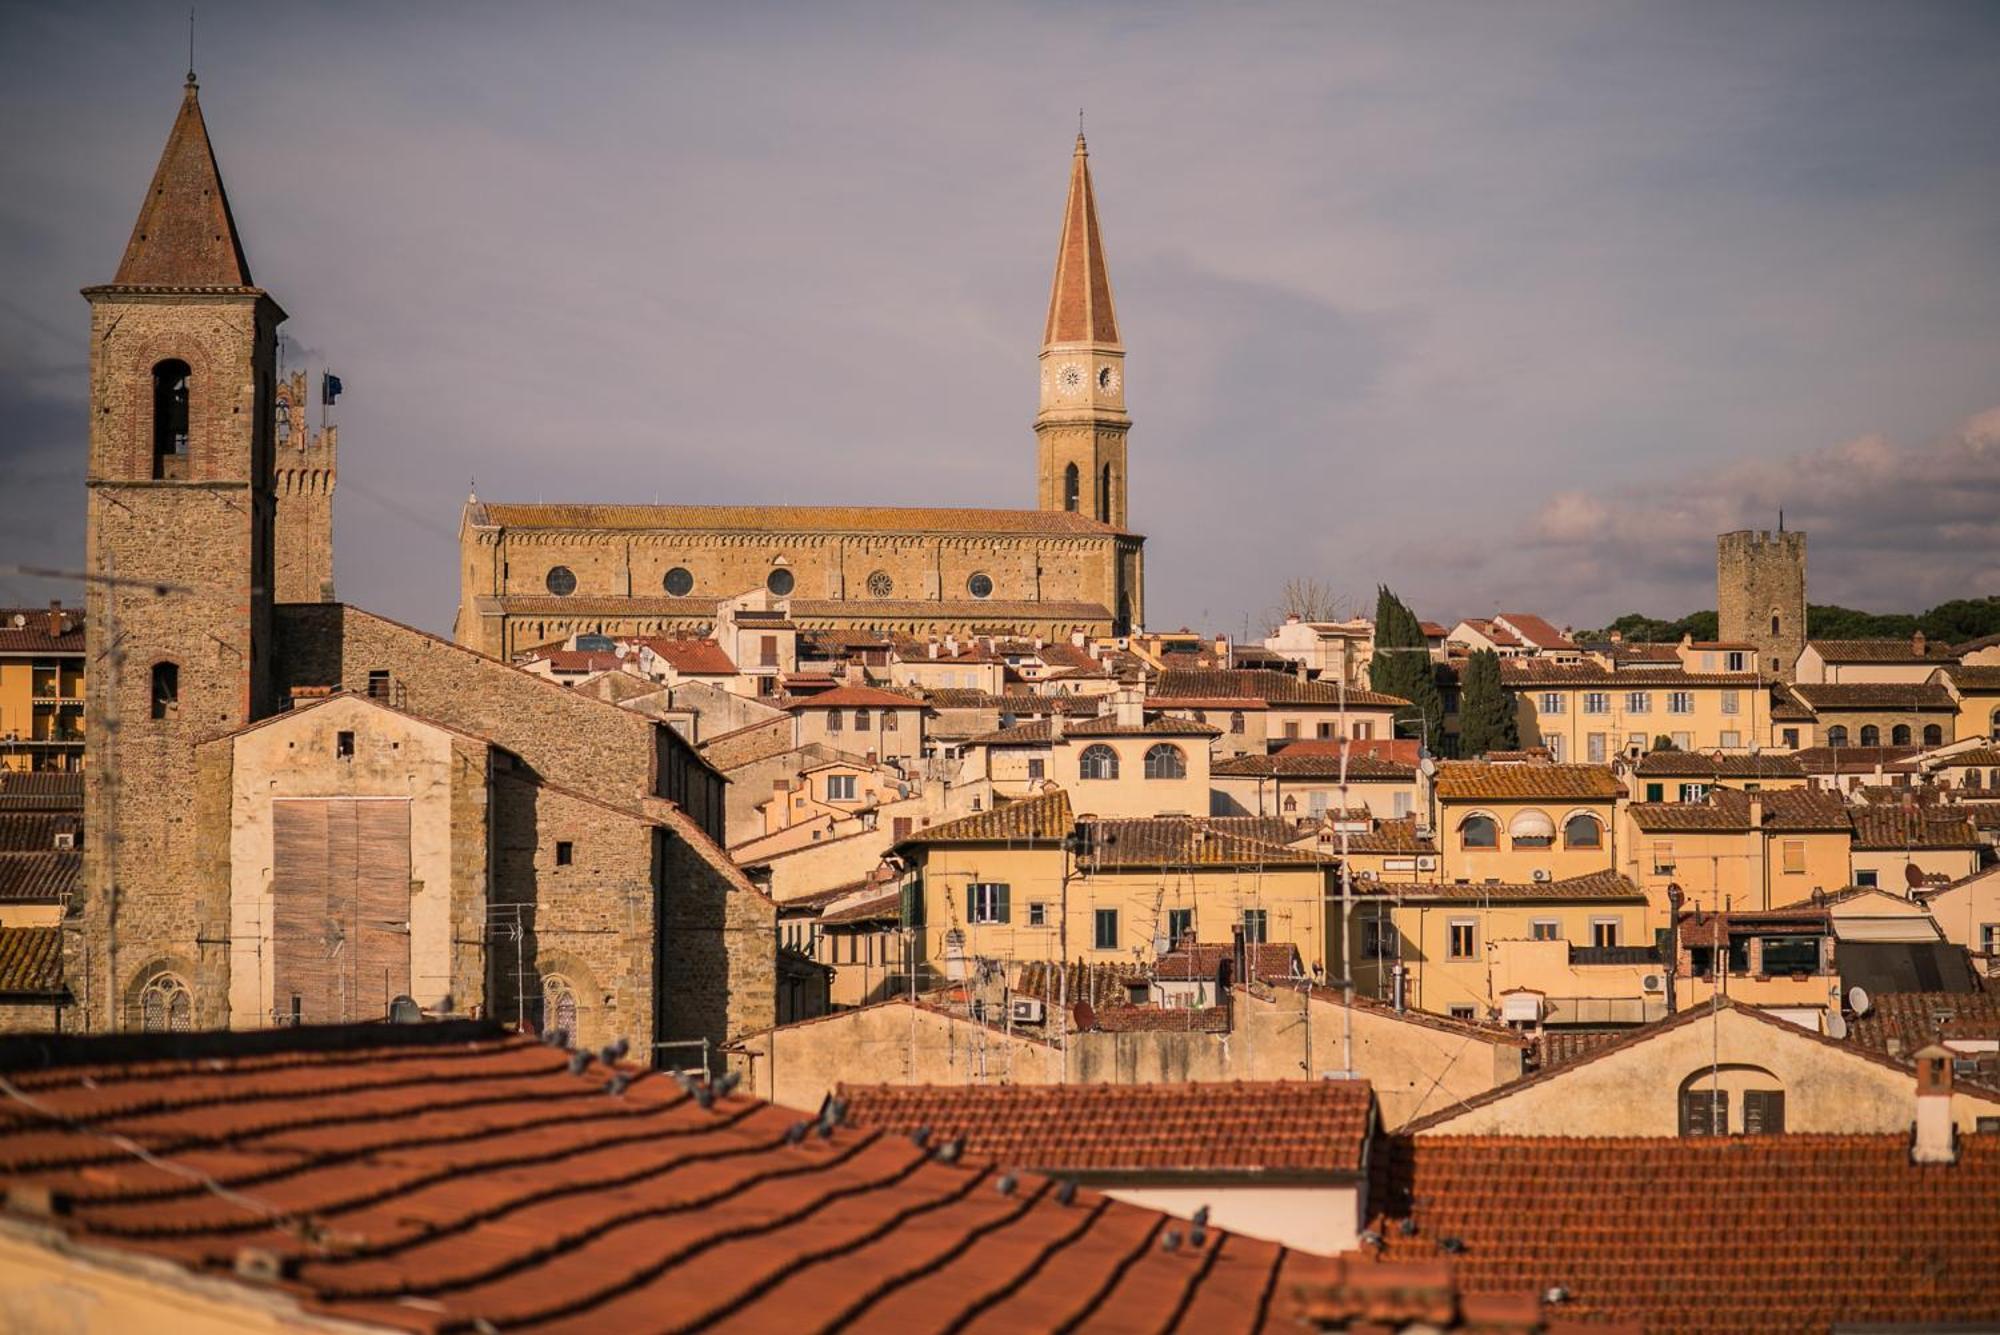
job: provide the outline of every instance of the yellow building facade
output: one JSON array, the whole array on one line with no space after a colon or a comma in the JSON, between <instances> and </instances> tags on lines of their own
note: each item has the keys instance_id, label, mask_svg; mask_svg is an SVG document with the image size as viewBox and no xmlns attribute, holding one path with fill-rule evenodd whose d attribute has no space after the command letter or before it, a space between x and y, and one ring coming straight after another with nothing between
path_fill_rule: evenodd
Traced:
<instances>
[{"instance_id":1,"label":"yellow building facade","mask_svg":"<svg viewBox=\"0 0 2000 1335\"><path fill-rule=\"evenodd\" d=\"M84 635L81 617L53 604L46 610L0 609L0 768L14 771L81 770L84 759Z\"/></svg>"}]
</instances>

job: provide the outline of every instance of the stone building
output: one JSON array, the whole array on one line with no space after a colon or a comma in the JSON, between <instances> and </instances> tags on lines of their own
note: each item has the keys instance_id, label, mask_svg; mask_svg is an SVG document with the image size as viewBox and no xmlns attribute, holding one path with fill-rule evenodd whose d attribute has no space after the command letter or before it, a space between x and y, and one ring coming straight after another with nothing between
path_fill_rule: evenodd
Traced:
<instances>
[{"instance_id":1,"label":"stone building","mask_svg":"<svg viewBox=\"0 0 2000 1335\"><path fill-rule=\"evenodd\" d=\"M1760 673L1789 682L1806 641L1806 534L1781 528L1776 533L1741 530L1718 536L1717 578L1718 638L1722 643L1755 645Z\"/></svg>"},{"instance_id":2,"label":"stone building","mask_svg":"<svg viewBox=\"0 0 2000 1335\"><path fill-rule=\"evenodd\" d=\"M468 500L461 522L461 598L455 635L459 642L500 658L574 634L653 635L709 627L724 604L752 590L769 593L799 628L927 635L997 630L1049 639L1126 633L1143 621L1143 538L1129 531L1124 362L1083 138L1078 135L1042 350L1036 509L902 508L876 506L779 506L523 504Z\"/></svg>"},{"instance_id":3,"label":"stone building","mask_svg":"<svg viewBox=\"0 0 2000 1335\"><path fill-rule=\"evenodd\" d=\"M724 778L662 722L330 599L333 436L306 431L303 376L275 380L276 330L285 313L251 278L191 80L115 282L93 288L88 537L90 629L85 876L63 922L63 979L80 1029L243 1027L381 1018L398 997L435 1016L491 1015L685 1060L775 1018L776 910L724 854Z\"/></svg>"}]
</instances>

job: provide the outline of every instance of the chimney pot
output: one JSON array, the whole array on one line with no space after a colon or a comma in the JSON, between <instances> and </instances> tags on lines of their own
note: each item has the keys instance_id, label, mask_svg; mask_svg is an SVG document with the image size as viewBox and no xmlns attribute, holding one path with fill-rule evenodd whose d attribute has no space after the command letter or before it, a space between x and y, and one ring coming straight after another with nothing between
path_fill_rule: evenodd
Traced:
<instances>
[{"instance_id":1,"label":"chimney pot","mask_svg":"<svg viewBox=\"0 0 2000 1335\"><path fill-rule=\"evenodd\" d=\"M1933 1043L1915 1052L1916 1074L1915 1122L1911 1156L1916 1163L1948 1164L1956 1161L1956 1129L1952 1117L1953 1053L1941 1044Z\"/></svg>"},{"instance_id":2,"label":"chimney pot","mask_svg":"<svg viewBox=\"0 0 2000 1335\"><path fill-rule=\"evenodd\" d=\"M60 637L63 633L63 622L62 605L60 600L51 600L49 604L48 620L49 634L53 637Z\"/></svg>"},{"instance_id":3,"label":"chimney pot","mask_svg":"<svg viewBox=\"0 0 2000 1335\"><path fill-rule=\"evenodd\" d=\"M1926 637L1924 632L1919 629L1912 635L1912 650L1914 655L1920 657L1924 656L1926 651Z\"/></svg>"}]
</instances>

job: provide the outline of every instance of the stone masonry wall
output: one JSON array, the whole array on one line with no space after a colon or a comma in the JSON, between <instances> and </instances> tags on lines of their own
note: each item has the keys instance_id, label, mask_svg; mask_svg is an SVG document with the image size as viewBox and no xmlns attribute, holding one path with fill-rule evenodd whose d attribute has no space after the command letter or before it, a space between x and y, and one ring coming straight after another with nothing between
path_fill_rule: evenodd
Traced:
<instances>
[{"instance_id":1,"label":"stone masonry wall","mask_svg":"<svg viewBox=\"0 0 2000 1335\"><path fill-rule=\"evenodd\" d=\"M1745 530L1719 535L1717 562L1718 639L1757 646L1760 671L1791 681L1796 661L1806 642L1806 535L1801 532L1756 532ZM1770 618L1777 615L1780 628L1773 634Z\"/></svg>"}]
</instances>

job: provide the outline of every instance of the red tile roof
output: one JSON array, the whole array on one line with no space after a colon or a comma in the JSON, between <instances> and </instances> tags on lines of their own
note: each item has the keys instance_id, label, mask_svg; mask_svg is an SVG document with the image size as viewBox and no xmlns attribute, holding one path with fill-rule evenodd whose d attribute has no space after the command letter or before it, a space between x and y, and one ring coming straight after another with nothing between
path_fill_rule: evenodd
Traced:
<instances>
[{"instance_id":1,"label":"red tile roof","mask_svg":"<svg viewBox=\"0 0 2000 1335\"><path fill-rule=\"evenodd\" d=\"M1355 1175L1362 1171L1374 1118L1374 1092L1366 1081L1271 1081L1267 1082L961 1086L841 1085L837 1092L855 1123L903 1135L926 1126L937 1139L962 1141L965 1154L1006 1166L1063 1175L1155 1171L1224 1175L1253 1174Z\"/></svg>"},{"instance_id":2,"label":"red tile roof","mask_svg":"<svg viewBox=\"0 0 2000 1335\"><path fill-rule=\"evenodd\" d=\"M1154 966L1154 978L1165 981L1215 981L1221 961L1234 959L1234 942L1181 944L1159 957ZM1245 946L1249 957L1246 967L1250 977L1257 980L1292 979L1301 976L1302 966L1296 946L1288 942L1262 942Z\"/></svg>"},{"instance_id":3,"label":"red tile roof","mask_svg":"<svg viewBox=\"0 0 2000 1335\"><path fill-rule=\"evenodd\" d=\"M1275 754L1239 756L1213 762L1210 774L1222 777L1267 777L1338 780L1343 769L1338 754L1317 753L1295 754L1288 749ZM1365 754L1349 755L1346 765L1346 777L1354 782L1414 781L1416 774L1414 765L1381 759Z\"/></svg>"},{"instance_id":4,"label":"red tile roof","mask_svg":"<svg viewBox=\"0 0 2000 1335\"><path fill-rule=\"evenodd\" d=\"M1151 696L1164 703L1181 697L1223 699L1254 697L1275 705L1337 706L1342 696L1337 682L1301 680L1296 674L1265 669L1174 669L1163 672L1150 691ZM1406 706L1409 702L1397 697L1352 687L1344 693L1349 708L1378 710Z\"/></svg>"},{"instance_id":5,"label":"red tile roof","mask_svg":"<svg viewBox=\"0 0 2000 1335\"><path fill-rule=\"evenodd\" d=\"M1818 1330L1870 1323L1984 1322L2000 1319L2000 1291L1990 1282L2000 1263L2000 1136L1965 1136L1955 1165L1913 1165L1907 1135L1844 1136L1794 1134L1751 1137L1621 1140L1416 1136L1381 1141L1371 1203L1380 1209L1372 1230L1388 1260L1431 1260L1447 1253L1463 1293L1565 1290L1564 1311L1578 1318L1616 1317L1675 1332Z\"/></svg>"},{"instance_id":6,"label":"red tile roof","mask_svg":"<svg viewBox=\"0 0 2000 1335\"><path fill-rule=\"evenodd\" d=\"M747 531L762 533L835 531L881 533L931 532L1089 535L1114 533L1112 527L1076 512L1058 511L923 507L778 505L774 506L484 503L484 522L506 528ZM841 603L848 612L855 612L854 603ZM801 600L791 600L795 615Z\"/></svg>"},{"instance_id":7,"label":"red tile roof","mask_svg":"<svg viewBox=\"0 0 2000 1335\"><path fill-rule=\"evenodd\" d=\"M1901 712L1956 712L1957 704L1950 691L1940 684L1858 682L1825 684L1796 683L1790 687L1792 694L1818 714L1845 711Z\"/></svg>"},{"instance_id":8,"label":"red tile roof","mask_svg":"<svg viewBox=\"0 0 2000 1335\"><path fill-rule=\"evenodd\" d=\"M1380 895L1394 894L1405 900L1479 903L1500 901L1600 903L1611 902L1646 903L1647 897L1636 884L1620 873L1606 870L1579 876L1542 882L1485 884L1368 882L1365 892Z\"/></svg>"},{"instance_id":9,"label":"red tile roof","mask_svg":"<svg viewBox=\"0 0 2000 1335\"><path fill-rule=\"evenodd\" d=\"M0 993L14 997L40 997L60 994L64 989L62 959L61 928L51 927L0 927Z\"/></svg>"},{"instance_id":10,"label":"red tile roof","mask_svg":"<svg viewBox=\"0 0 2000 1335\"><path fill-rule=\"evenodd\" d=\"M1000 804L990 810L915 831L897 846L948 843L972 843L1057 842L1070 833L1075 824L1066 790L1057 789L1039 796Z\"/></svg>"},{"instance_id":11,"label":"red tile roof","mask_svg":"<svg viewBox=\"0 0 2000 1335\"><path fill-rule=\"evenodd\" d=\"M1422 759L1422 743L1416 738L1359 738L1347 742L1350 757L1364 756L1414 767ZM1342 744L1339 739L1313 739L1288 740L1275 754L1280 755L1305 755L1338 754Z\"/></svg>"},{"instance_id":12,"label":"red tile roof","mask_svg":"<svg viewBox=\"0 0 2000 1335\"><path fill-rule=\"evenodd\" d=\"M64 772L0 771L0 811L80 811L83 804L83 775L80 771Z\"/></svg>"},{"instance_id":13,"label":"red tile roof","mask_svg":"<svg viewBox=\"0 0 2000 1335\"><path fill-rule=\"evenodd\" d=\"M1116 345L1119 338L1108 272L1100 234L1085 142L1080 129L1074 150L1062 232L1045 331L1044 346L1065 343Z\"/></svg>"},{"instance_id":14,"label":"red tile roof","mask_svg":"<svg viewBox=\"0 0 2000 1335\"><path fill-rule=\"evenodd\" d=\"M246 288L253 284L198 103L196 85L191 78L114 280L116 285L217 288Z\"/></svg>"},{"instance_id":15,"label":"red tile roof","mask_svg":"<svg viewBox=\"0 0 2000 1335\"><path fill-rule=\"evenodd\" d=\"M1540 616L1526 613L1500 612L1497 618L1503 620L1521 637L1541 649L1575 649L1575 645L1568 635Z\"/></svg>"},{"instance_id":16,"label":"red tile roof","mask_svg":"<svg viewBox=\"0 0 2000 1335\"><path fill-rule=\"evenodd\" d=\"M83 855L79 852L50 849L0 853L0 903L28 903L55 904L65 902L81 888Z\"/></svg>"},{"instance_id":17,"label":"red tile roof","mask_svg":"<svg viewBox=\"0 0 2000 1335\"><path fill-rule=\"evenodd\" d=\"M1853 807L1849 812L1854 831L1853 849L1872 851L1901 851L1906 849L1967 850L1981 848L1981 841L1971 821L1961 810L1882 805Z\"/></svg>"},{"instance_id":18,"label":"red tile roof","mask_svg":"<svg viewBox=\"0 0 2000 1335\"><path fill-rule=\"evenodd\" d=\"M1437 796L1442 801L1608 801L1621 796L1625 790L1607 766L1533 762L1497 764L1474 761L1459 761L1440 764L1434 785Z\"/></svg>"},{"instance_id":19,"label":"red tile roof","mask_svg":"<svg viewBox=\"0 0 2000 1335\"><path fill-rule=\"evenodd\" d=\"M640 642L656 656L664 660L677 672L687 675L735 675L737 666L714 639L667 637L651 637Z\"/></svg>"},{"instance_id":20,"label":"red tile roof","mask_svg":"<svg viewBox=\"0 0 2000 1335\"><path fill-rule=\"evenodd\" d=\"M0 1178L15 1214L50 1232L52 1253L73 1246L129 1253L241 1293L246 1305L404 1331L536 1330L928 1328L1168 1330L1192 1319L1213 1330L1293 1329L1292 1287L1325 1275L1328 1263L1209 1227L1196 1238L1187 1223L1037 1177L872 1129L829 1122L827 1135L793 1112L732 1095L705 1107L665 1075L627 1070L623 1093L609 1092L602 1065L571 1075L566 1054L480 1024L0 1043L10 1097L0 1098Z\"/></svg>"},{"instance_id":21,"label":"red tile roof","mask_svg":"<svg viewBox=\"0 0 2000 1335\"><path fill-rule=\"evenodd\" d=\"M1806 771L1794 755L1778 752L1742 753L1709 753L1672 750L1661 750L1642 754L1635 767L1635 772L1642 777L1689 778L1736 778L1751 779L1774 778L1806 778Z\"/></svg>"},{"instance_id":22,"label":"red tile roof","mask_svg":"<svg viewBox=\"0 0 2000 1335\"><path fill-rule=\"evenodd\" d=\"M1763 828L1773 831L1843 833L1852 829L1849 810L1839 795L1820 788L1771 789L1752 794L1730 789L1715 789L1701 802L1632 803L1626 810L1637 829L1646 833L1693 832L1742 832L1750 830L1752 802L1762 807Z\"/></svg>"},{"instance_id":23,"label":"red tile roof","mask_svg":"<svg viewBox=\"0 0 2000 1335\"><path fill-rule=\"evenodd\" d=\"M1794 757L1809 774L1867 774L1880 767L1886 773L1913 773L1917 769L1913 758L1920 753L1917 747L1849 747L1817 747L1805 748L1793 753Z\"/></svg>"},{"instance_id":24,"label":"red tile roof","mask_svg":"<svg viewBox=\"0 0 2000 1335\"><path fill-rule=\"evenodd\" d=\"M906 710L923 710L925 706L923 702L911 696L866 686L844 686L790 702L785 707L794 711L806 709L863 708Z\"/></svg>"},{"instance_id":25,"label":"red tile roof","mask_svg":"<svg viewBox=\"0 0 2000 1335\"><path fill-rule=\"evenodd\" d=\"M1887 638L1842 640L1808 639L1808 646L1818 652L1823 661L1834 664L1861 663L1886 663L1890 664L1919 663L1951 659L1956 656L1952 648L1941 641L1925 641L1920 645L1914 636L1896 639Z\"/></svg>"},{"instance_id":26,"label":"red tile roof","mask_svg":"<svg viewBox=\"0 0 2000 1335\"><path fill-rule=\"evenodd\" d=\"M0 655L83 655L86 643L82 612L64 609L57 613L62 628L59 633L52 633L49 608L0 608Z\"/></svg>"}]
</instances>

